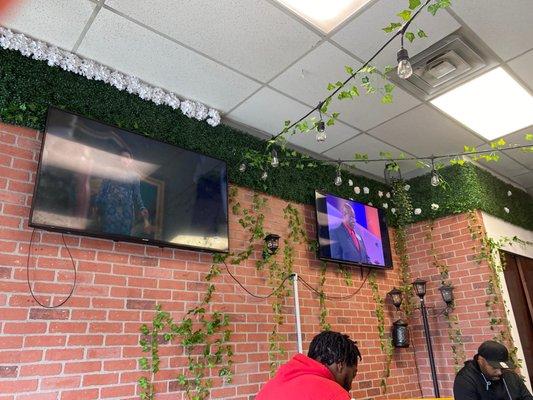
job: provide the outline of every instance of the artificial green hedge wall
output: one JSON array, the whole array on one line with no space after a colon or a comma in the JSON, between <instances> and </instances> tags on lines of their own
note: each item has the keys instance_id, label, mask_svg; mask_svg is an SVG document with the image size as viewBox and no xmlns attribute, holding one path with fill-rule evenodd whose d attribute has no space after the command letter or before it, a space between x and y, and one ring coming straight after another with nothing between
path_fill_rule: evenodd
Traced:
<instances>
[{"instance_id":1,"label":"artificial green hedge wall","mask_svg":"<svg viewBox=\"0 0 533 400\"><path fill-rule=\"evenodd\" d=\"M420 207L427 212L414 217L416 221L427 219L428 215L436 218L452 214L461 213L465 211L478 209L517 225L533 231L533 200L529 194L513 186L502 181L486 171L467 162L462 166L456 165L447 167L439 171L447 183L446 188L440 187L433 187L429 184L430 178L429 174L409 180L414 207ZM433 203L439 205L439 209L435 211L428 211ZM509 213L505 212L505 208L509 208ZM509 190L512 196L507 195Z\"/></svg>"},{"instance_id":2,"label":"artificial green hedge wall","mask_svg":"<svg viewBox=\"0 0 533 400\"><path fill-rule=\"evenodd\" d=\"M188 118L179 111L166 106L158 105L114 88L102 82L92 81L80 76L23 56L19 52L0 49L0 119L5 122L43 130L48 106L52 105L67 110L191 150L227 161L229 178L232 183L270 194L287 200L309 204L314 203L314 190L319 189L379 206L386 202L391 206L390 199L377 197L378 190L386 193L389 189L382 183L363 177L343 173L344 184L340 187L334 186L335 166L327 165L304 169L286 168L270 169L267 187L260 179L261 171L249 169L244 174L238 171L244 151L249 148L259 150L265 145L259 139L224 125L212 127L205 122ZM436 217L478 208L528 229L533 229L532 200L527 194L513 188L513 196L508 199L506 194L509 186L476 167L470 165L465 167L450 167L441 171L450 185L449 191L435 190L426 182L428 178L420 177L411 181L411 194L414 207L422 207L424 211L417 219L427 219L431 202L440 204ZM357 195L347 183L350 178L361 189L366 186L370 189L370 193ZM512 212L507 214L502 210L506 205Z\"/></svg>"}]
</instances>

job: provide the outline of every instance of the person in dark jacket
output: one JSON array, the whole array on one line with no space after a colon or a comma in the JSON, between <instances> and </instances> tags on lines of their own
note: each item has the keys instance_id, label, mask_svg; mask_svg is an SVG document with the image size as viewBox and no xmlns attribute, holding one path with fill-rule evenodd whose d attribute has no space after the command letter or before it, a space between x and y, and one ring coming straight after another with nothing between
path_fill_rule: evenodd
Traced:
<instances>
[{"instance_id":1,"label":"person in dark jacket","mask_svg":"<svg viewBox=\"0 0 533 400\"><path fill-rule=\"evenodd\" d=\"M485 341L479 348L477 353L472 360L465 362L465 366L459 371L455 379L453 391L455 400L533 400L533 396L528 390L520 377L512 370L515 367L509 357L508 349L503 345L494 341Z\"/></svg>"},{"instance_id":2,"label":"person in dark jacket","mask_svg":"<svg viewBox=\"0 0 533 400\"><path fill-rule=\"evenodd\" d=\"M361 354L355 342L350 339L348 335L330 331L324 331L314 337L309 347L308 356L297 354L288 362L280 367L274 378L269 381L256 396L256 400L350 400L349 390L356 375L358 362L361 358Z\"/></svg>"}]
</instances>

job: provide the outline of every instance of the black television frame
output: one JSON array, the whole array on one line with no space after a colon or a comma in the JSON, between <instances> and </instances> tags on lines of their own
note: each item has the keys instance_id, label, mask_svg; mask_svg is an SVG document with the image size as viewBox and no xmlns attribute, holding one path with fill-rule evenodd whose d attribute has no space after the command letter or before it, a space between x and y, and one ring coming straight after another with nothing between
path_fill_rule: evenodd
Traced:
<instances>
[{"instance_id":1,"label":"black television frame","mask_svg":"<svg viewBox=\"0 0 533 400\"><path fill-rule=\"evenodd\" d=\"M73 112L69 111L53 106L49 106L47 112L46 120L40 147L38 166L36 173L36 178L33 190L33 194L28 223L29 227L55 232L64 233L96 238L107 239L117 242L121 241L124 242L136 243L164 248L164 247L182 249L212 253L228 254L230 250L229 241L229 184L227 164L225 160L207 155L172 144L167 141L155 139L120 127L116 125L110 124ZM51 225L32 223L34 208L34 201L39 183L42 163L42 158L48 127L48 119L52 110L55 110L101 124L150 140L168 145L183 150L220 161L224 164L226 172L226 204L226 213L228 220L226 224L226 230L228 242L227 250L219 250L196 246L192 246L183 244L175 244L170 242L154 240L145 238L137 238L133 236L112 234L107 234L88 230L72 229Z\"/></svg>"},{"instance_id":2,"label":"black television frame","mask_svg":"<svg viewBox=\"0 0 533 400\"><path fill-rule=\"evenodd\" d=\"M317 194L324 196L330 195L347 201L350 201L365 205L364 203L321 190L315 189L315 208L316 230L316 238L318 246L317 251L317 258L321 260L335 263L342 265L354 266L371 268L379 270L389 270L393 269L392 250L390 243L390 239L389 235L388 226L384 209L373 206L369 206L378 210L378 217L380 226L380 230L382 233L382 244L384 251L384 258L385 264L384 266L368 263L363 263L346 260L342 260L324 257L320 256L320 228L318 214L319 211ZM384 250L388 248L388 253ZM388 265L386 261L390 261ZM389 257L387 258L387 253Z\"/></svg>"}]
</instances>

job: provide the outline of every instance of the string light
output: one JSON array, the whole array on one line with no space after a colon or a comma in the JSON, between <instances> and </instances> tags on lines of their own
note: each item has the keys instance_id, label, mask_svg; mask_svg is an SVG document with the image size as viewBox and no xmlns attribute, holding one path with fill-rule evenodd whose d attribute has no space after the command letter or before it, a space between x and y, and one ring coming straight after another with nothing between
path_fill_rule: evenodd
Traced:
<instances>
[{"instance_id":1,"label":"string light","mask_svg":"<svg viewBox=\"0 0 533 400\"><path fill-rule=\"evenodd\" d=\"M246 165L245 163L241 163L239 167L239 171L242 173L246 171Z\"/></svg>"},{"instance_id":2,"label":"string light","mask_svg":"<svg viewBox=\"0 0 533 400\"><path fill-rule=\"evenodd\" d=\"M323 102L320 102L317 107L319 112L320 118L320 120L316 125L317 132L316 137L317 142L323 142L327 139L327 135L325 131L325 122L323 121L322 110Z\"/></svg>"},{"instance_id":3,"label":"string light","mask_svg":"<svg viewBox=\"0 0 533 400\"><path fill-rule=\"evenodd\" d=\"M272 157L271 161L271 165L274 169L275 168L279 166L279 159L277 153L277 152L274 148L271 153Z\"/></svg>"},{"instance_id":4,"label":"string light","mask_svg":"<svg viewBox=\"0 0 533 400\"><path fill-rule=\"evenodd\" d=\"M401 29L401 47L397 54L397 59L398 63L397 72L398 77L402 79L407 79L412 76L413 70L409 58L408 51L404 47L404 34L407 24Z\"/></svg>"},{"instance_id":5,"label":"string light","mask_svg":"<svg viewBox=\"0 0 533 400\"><path fill-rule=\"evenodd\" d=\"M436 187L440 185L441 181L441 180L435 167L434 162L434 157L432 157L431 160L432 169L431 174L431 181L430 179L431 186Z\"/></svg>"},{"instance_id":6,"label":"string light","mask_svg":"<svg viewBox=\"0 0 533 400\"><path fill-rule=\"evenodd\" d=\"M268 177L268 173L265 171L264 170L261 176L261 178L264 182Z\"/></svg>"},{"instance_id":7,"label":"string light","mask_svg":"<svg viewBox=\"0 0 533 400\"><path fill-rule=\"evenodd\" d=\"M339 186L342 185L341 167L341 163L340 161L338 162L337 173L334 182L335 186Z\"/></svg>"}]
</instances>

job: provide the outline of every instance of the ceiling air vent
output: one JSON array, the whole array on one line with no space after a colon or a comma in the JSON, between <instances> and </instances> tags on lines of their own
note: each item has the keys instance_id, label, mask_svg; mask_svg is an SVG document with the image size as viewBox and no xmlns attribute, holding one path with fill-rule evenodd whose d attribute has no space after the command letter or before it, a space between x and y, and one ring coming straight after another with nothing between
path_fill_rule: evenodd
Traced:
<instances>
[{"instance_id":1,"label":"ceiling air vent","mask_svg":"<svg viewBox=\"0 0 533 400\"><path fill-rule=\"evenodd\" d=\"M427 100L451 88L476 72L486 68L488 64L485 60L489 58L480 56L467 42L462 36L455 34L443 39L415 56L411 57L411 62L413 70L413 74L408 80L398 79L395 73L390 74L389 78L399 85L416 95Z\"/></svg>"}]
</instances>

